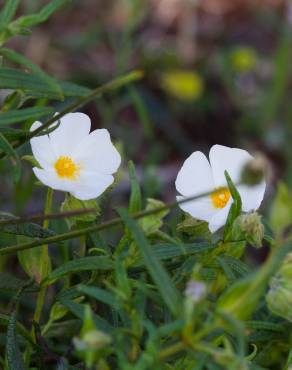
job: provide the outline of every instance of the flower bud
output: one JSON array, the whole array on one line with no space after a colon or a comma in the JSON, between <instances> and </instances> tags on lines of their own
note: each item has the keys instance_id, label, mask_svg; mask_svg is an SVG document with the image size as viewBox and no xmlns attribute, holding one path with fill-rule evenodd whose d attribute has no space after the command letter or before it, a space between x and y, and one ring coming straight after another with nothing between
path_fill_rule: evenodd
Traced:
<instances>
[{"instance_id":1,"label":"flower bud","mask_svg":"<svg viewBox=\"0 0 292 370\"><path fill-rule=\"evenodd\" d=\"M111 337L99 330L97 330L93 319L93 314L91 309L89 305L85 306L83 325L79 337L73 338L73 342L76 349L80 357L84 359L87 367L91 368L97 359L99 350L111 343Z\"/></svg>"},{"instance_id":2,"label":"flower bud","mask_svg":"<svg viewBox=\"0 0 292 370\"><path fill-rule=\"evenodd\" d=\"M262 155L261 154L257 154L254 158L245 165L242 171L241 176L241 183L251 186L256 185L260 183L264 180L266 172L268 167L266 158Z\"/></svg>"},{"instance_id":3,"label":"flower bud","mask_svg":"<svg viewBox=\"0 0 292 370\"><path fill-rule=\"evenodd\" d=\"M239 239L243 237L248 243L257 248L259 248L262 246L262 242L264 235L264 226L261 221L261 216L257 212L253 212L248 214L244 214L238 217L237 218L234 223L232 232L235 239Z\"/></svg>"},{"instance_id":4,"label":"flower bud","mask_svg":"<svg viewBox=\"0 0 292 370\"><path fill-rule=\"evenodd\" d=\"M190 300L194 303L198 303L205 298L207 291L205 283L202 283L204 282L194 280L190 280L187 285L185 292L185 294L186 298Z\"/></svg>"},{"instance_id":5,"label":"flower bud","mask_svg":"<svg viewBox=\"0 0 292 370\"><path fill-rule=\"evenodd\" d=\"M111 337L108 335L98 330L91 330L84 335L83 340L85 344L86 342L87 347L90 349L98 350L111 343Z\"/></svg>"},{"instance_id":6,"label":"flower bud","mask_svg":"<svg viewBox=\"0 0 292 370\"><path fill-rule=\"evenodd\" d=\"M266 297L267 304L270 311L279 316L284 318L292 323L292 253L289 253L286 257L279 271L271 280L270 284L270 288Z\"/></svg>"}]
</instances>

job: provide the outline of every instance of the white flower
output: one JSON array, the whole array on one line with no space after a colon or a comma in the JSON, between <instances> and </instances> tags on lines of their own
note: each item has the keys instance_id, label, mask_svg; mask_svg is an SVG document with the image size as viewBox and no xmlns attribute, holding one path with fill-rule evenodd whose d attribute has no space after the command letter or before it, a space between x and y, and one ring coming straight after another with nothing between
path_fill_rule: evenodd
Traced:
<instances>
[{"instance_id":1,"label":"white flower","mask_svg":"<svg viewBox=\"0 0 292 370\"><path fill-rule=\"evenodd\" d=\"M82 113L70 113L61 118L59 126L53 131L47 135L33 137L30 141L34 157L38 162L42 168L33 168L34 173L39 180L46 185L54 189L69 192L75 197L81 200L86 200L96 198L106 190L114 181L112 174L116 172L121 162L121 156L111 142L109 132L105 129L98 129L90 132L91 124L90 118L86 115ZM36 122L31 126L31 131L37 129L42 123Z\"/></svg>"},{"instance_id":2,"label":"white flower","mask_svg":"<svg viewBox=\"0 0 292 370\"><path fill-rule=\"evenodd\" d=\"M239 183L243 167L253 158L247 151L240 149L227 147L220 145L214 145L211 149L209 155L210 163L202 152L198 151L191 154L184 163L177 176L175 184L177 191L183 196L177 196L178 201L188 197L195 196L207 192L211 192L210 196L206 196L195 200L180 204L180 208L195 218L209 222L210 231L215 232L226 223L227 217L233 200L227 185L224 173L226 169L235 185ZM255 186L239 185L237 187L242 200L242 211L247 212L258 209L262 201L264 195L266 184L264 180Z\"/></svg>"}]
</instances>

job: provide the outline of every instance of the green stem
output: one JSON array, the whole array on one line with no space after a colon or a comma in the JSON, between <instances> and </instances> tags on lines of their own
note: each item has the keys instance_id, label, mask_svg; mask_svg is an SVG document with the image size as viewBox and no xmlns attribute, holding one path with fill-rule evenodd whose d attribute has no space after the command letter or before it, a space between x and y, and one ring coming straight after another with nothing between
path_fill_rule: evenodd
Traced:
<instances>
[{"instance_id":1,"label":"green stem","mask_svg":"<svg viewBox=\"0 0 292 370\"><path fill-rule=\"evenodd\" d=\"M21 146L28 141L33 137L39 134L44 130L49 128L53 123L58 122L62 117L68 113L74 111L95 98L95 97L100 96L105 93L111 91L115 90L132 82L140 79L143 77L143 73L140 71L134 71L119 78L117 78L93 90L88 94L74 102L68 106L62 111L56 115L51 118L46 122L38 128L31 132L27 134L24 138L19 140L13 144L13 148L17 148ZM4 158L6 155L5 151L0 154L0 159Z\"/></svg>"},{"instance_id":2,"label":"green stem","mask_svg":"<svg viewBox=\"0 0 292 370\"><path fill-rule=\"evenodd\" d=\"M0 219L0 227L2 227L8 225L16 225L31 222L41 221L55 219L59 219L75 217L81 215L93 213L91 214L97 214L97 210L96 209L88 208L78 210L70 211L54 213L44 214L37 214L29 216L17 217L11 216L8 218L4 219Z\"/></svg>"},{"instance_id":3,"label":"green stem","mask_svg":"<svg viewBox=\"0 0 292 370\"><path fill-rule=\"evenodd\" d=\"M48 252L48 244L42 245L40 260L40 268L39 281L41 281L47 276L49 272L51 267L51 263L50 258ZM37 299L36 306L33 318L33 322L39 323L45 299L46 290L46 286L41 286L38 294ZM51 212L53 196L53 190L50 188L48 188L47 193L44 210L44 215ZM30 361L31 351L31 347L29 344L24 354L26 364L28 365ZM44 228L47 229L49 225L49 220L44 220L43 225ZM33 327L31 333L34 342L36 342L36 339Z\"/></svg>"},{"instance_id":4,"label":"green stem","mask_svg":"<svg viewBox=\"0 0 292 370\"><path fill-rule=\"evenodd\" d=\"M160 351L159 356L160 360L163 360L173 355L186 349L187 349L187 346L181 341L178 342Z\"/></svg>"},{"instance_id":5,"label":"green stem","mask_svg":"<svg viewBox=\"0 0 292 370\"><path fill-rule=\"evenodd\" d=\"M40 282L48 275L51 265L50 258L48 252L48 244L43 245L41 250L40 267ZM45 299L46 287L42 286L38 294L37 301L36 309L34 315L34 319L33 317L34 322L39 323L44 302ZM48 188L47 193L44 212L46 214L51 212L53 196L53 190L50 188ZM49 225L49 220L44 220L43 225L44 229L47 229Z\"/></svg>"},{"instance_id":6,"label":"green stem","mask_svg":"<svg viewBox=\"0 0 292 370\"><path fill-rule=\"evenodd\" d=\"M0 248L0 256L15 253L24 250L29 249L43 245L59 242L75 238L94 232L103 230L117 226L119 226L123 224L122 218L118 217L100 224L68 232L50 237L36 240L7 247ZM186 198L178 202L174 202L164 206L149 210L141 211L136 213L132 215L132 218L138 219L152 215L163 211L177 207L178 205L210 195L210 191L196 196Z\"/></svg>"}]
</instances>

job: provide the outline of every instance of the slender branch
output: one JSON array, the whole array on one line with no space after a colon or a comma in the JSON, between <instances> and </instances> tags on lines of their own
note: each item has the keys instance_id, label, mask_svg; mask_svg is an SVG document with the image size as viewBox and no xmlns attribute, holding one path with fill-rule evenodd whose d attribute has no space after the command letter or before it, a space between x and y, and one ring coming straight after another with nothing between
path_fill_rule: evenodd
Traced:
<instances>
[{"instance_id":1,"label":"slender branch","mask_svg":"<svg viewBox=\"0 0 292 370\"><path fill-rule=\"evenodd\" d=\"M13 148L17 148L21 146L33 137L39 134L44 130L50 127L50 125L59 120L66 114L76 110L96 97L100 96L105 93L119 88L130 83L140 79L143 77L143 72L138 70L130 73L124 76L115 79L93 90L88 94L74 102L68 106L62 111L56 115L51 118L46 122L38 128L31 132L27 134L24 138L20 139L13 144ZM0 159L4 158L7 155L3 151L0 155Z\"/></svg>"},{"instance_id":2,"label":"slender branch","mask_svg":"<svg viewBox=\"0 0 292 370\"><path fill-rule=\"evenodd\" d=\"M72 211L62 212L46 214L37 214L28 216L18 217L13 217L2 220L0 219L0 228L3 226L14 224L21 224L31 222L41 221L45 220L58 219L74 217L90 213L97 213L97 210L93 208L85 208L80 210ZM1 218L1 214L0 217Z\"/></svg>"},{"instance_id":3,"label":"slender branch","mask_svg":"<svg viewBox=\"0 0 292 370\"><path fill-rule=\"evenodd\" d=\"M117 217L98 225L96 225L64 233L46 238L38 239L31 242L21 243L21 244L5 247L0 249L0 256L15 253L19 251L29 249L43 245L59 242L75 238L94 232L103 230L117 226L120 226L123 222L121 218ZM177 201L154 209L142 211L134 214L131 216L135 219L138 219L162 212L163 211L174 208L181 204L191 201L193 201L211 194L211 192L207 192L191 197L184 198L178 202Z\"/></svg>"}]
</instances>

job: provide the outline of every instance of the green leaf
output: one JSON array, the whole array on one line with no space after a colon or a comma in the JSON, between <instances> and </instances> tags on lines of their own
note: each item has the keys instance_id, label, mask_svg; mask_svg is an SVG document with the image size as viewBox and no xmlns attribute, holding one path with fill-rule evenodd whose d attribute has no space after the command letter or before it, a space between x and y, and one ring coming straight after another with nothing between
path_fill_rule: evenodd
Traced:
<instances>
[{"instance_id":1,"label":"green leaf","mask_svg":"<svg viewBox=\"0 0 292 370\"><path fill-rule=\"evenodd\" d=\"M58 99L58 94L46 83L42 79L35 75L12 68L2 67L4 68L0 68L0 88L20 90L24 91L28 94L34 97L43 97L53 99ZM64 96L73 97L81 97L89 93L91 91L89 89L72 83L66 82L60 82L59 84L62 90Z\"/></svg>"},{"instance_id":2,"label":"green leaf","mask_svg":"<svg viewBox=\"0 0 292 370\"><path fill-rule=\"evenodd\" d=\"M22 139L27 135L26 131L18 129L14 129L9 127L4 126L0 126L0 133L10 142Z\"/></svg>"},{"instance_id":3,"label":"green leaf","mask_svg":"<svg viewBox=\"0 0 292 370\"><path fill-rule=\"evenodd\" d=\"M145 234L148 235L152 234L158 231L163 226L163 222L162 219L169 213L169 209L166 209L162 211L151 215L152 216L142 218L139 222L138 222ZM146 211L151 210L165 206L165 204L161 201L152 198L148 198L147 200Z\"/></svg>"},{"instance_id":4,"label":"green leaf","mask_svg":"<svg viewBox=\"0 0 292 370\"><path fill-rule=\"evenodd\" d=\"M182 222L177 225L177 231L185 233L193 237L202 237L209 238L211 237L211 233L208 226L208 223L204 221L196 219L190 216L186 216L186 217Z\"/></svg>"},{"instance_id":5,"label":"green leaf","mask_svg":"<svg viewBox=\"0 0 292 370\"><path fill-rule=\"evenodd\" d=\"M156 244L152 246L152 250L156 257L160 260L164 260L177 257L188 256L195 254L199 254L201 255L205 252L212 250L217 246L215 245L204 242L198 242L196 243L187 243L167 244L169 243L161 244Z\"/></svg>"},{"instance_id":6,"label":"green leaf","mask_svg":"<svg viewBox=\"0 0 292 370\"><path fill-rule=\"evenodd\" d=\"M61 278L67 275L78 272L85 271L108 270L112 270L112 263L110 259L106 257L101 256L95 257L85 257L70 261L64 264L58 268L52 271L45 279L41 284L49 285Z\"/></svg>"},{"instance_id":7,"label":"green leaf","mask_svg":"<svg viewBox=\"0 0 292 370\"><path fill-rule=\"evenodd\" d=\"M160 263L144 235L142 231L135 221L130 217L125 209L119 209L118 212L123 220L125 224L131 232L134 239L136 243L140 250L142 256L144 260L146 266L152 279L155 283L165 303L174 316L178 314L178 304L180 301L179 294L171 280L168 274L164 268Z\"/></svg>"},{"instance_id":8,"label":"green leaf","mask_svg":"<svg viewBox=\"0 0 292 370\"><path fill-rule=\"evenodd\" d=\"M0 149L9 156L11 157L14 171L14 180L15 182L19 181L21 173L21 167L20 160L18 155L11 145L3 135L3 134L0 133Z\"/></svg>"},{"instance_id":9,"label":"green leaf","mask_svg":"<svg viewBox=\"0 0 292 370\"><path fill-rule=\"evenodd\" d=\"M18 218L8 213L6 213L0 212L0 231L3 232L16 235L21 235L33 238L44 238L52 236L57 234L53 231L48 229L44 229L44 228L37 224L28 222L29 223L24 223L18 224L14 223L1 225L1 221L14 220Z\"/></svg>"},{"instance_id":10,"label":"green leaf","mask_svg":"<svg viewBox=\"0 0 292 370\"><path fill-rule=\"evenodd\" d=\"M129 203L129 210L130 214L132 214L138 212L142 209L142 203L141 192L139 183L137 179L134 163L131 161L129 161L128 164L129 178L130 176L131 193Z\"/></svg>"},{"instance_id":11,"label":"green leaf","mask_svg":"<svg viewBox=\"0 0 292 370\"><path fill-rule=\"evenodd\" d=\"M232 229L232 226L236 218L240 215L242 208L242 203L240 195L235 186L230 176L226 170L224 172L225 176L232 198L233 198L233 202L230 209L226 223L224 230L224 241L228 241L230 237Z\"/></svg>"},{"instance_id":12,"label":"green leaf","mask_svg":"<svg viewBox=\"0 0 292 370\"><path fill-rule=\"evenodd\" d=\"M17 254L18 260L21 266L25 272L29 277L33 277L37 282L40 282L41 278L41 267L40 262L42 254L41 248L36 248L34 249L30 249L22 251L18 251ZM18 242L23 242L31 240L30 238L23 237L19 237L17 238Z\"/></svg>"},{"instance_id":13,"label":"green leaf","mask_svg":"<svg viewBox=\"0 0 292 370\"><path fill-rule=\"evenodd\" d=\"M29 162L33 167L41 168L40 164L38 162L33 155L25 155L21 157L21 161L22 160Z\"/></svg>"},{"instance_id":14,"label":"green leaf","mask_svg":"<svg viewBox=\"0 0 292 370\"><path fill-rule=\"evenodd\" d=\"M240 260L229 255L225 255L225 256L221 258L224 258L225 262L229 265L231 269L241 276L243 276L247 275L250 271L250 269L245 263Z\"/></svg>"},{"instance_id":15,"label":"green leaf","mask_svg":"<svg viewBox=\"0 0 292 370\"><path fill-rule=\"evenodd\" d=\"M37 13L20 17L14 22L13 23L19 27L27 27L36 25L44 22L55 12L62 6L67 3L71 0L52 0Z\"/></svg>"},{"instance_id":16,"label":"green leaf","mask_svg":"<svg viewBox=\"0 0 292 370\"><path fill-rule=\"evenodd\" d=\"M30 333L28 331L21 323L17 321L16 324L16 328L17 332L30 342L33 343L32 340ZM10 316L0 313L0 325L3 326L8 326L10 320Z\"/></svg>"},{"instance_id":17,"label":"green leaf","mask_svg":"<svg viewBox=\"0 0 292 370\"><path fill-rule=\"evenodd\" d=\"M6 346L6 354L8 365L8 369L11 370L25 370L25 366L23 360L17 341L16 332L16 308L12 313L9 320L7 333Z\"/></svg>"},{"instance_id":18,"label":"green leaf","mask_svg":"<svg viewBox=\"0 0 292 370\"><path fill-rule=\"evenodd\" d=\"M287 243L273 250L270 253L269 257L258 271L247 276L237 281L221 295L217 302L217 310L222 310L229 314L234 315L234 317L242 320L246 320L250 318L266 288L271 277L279 268L286 254L292 250L292 243Z\"/></svg>"},{"instance_id":19,"label":"green leaf","mask_svg":"<svg viewBox=\"0 0 292 370\"><path fill-rule=\"evenodd\" d=\"M3 113L0 113L0 125L5 125L14 124L19 122L23 122L29 119L34 120L36 120L44 116L54 113L54 109L50 107L35 107L31 108L26 108L19 110L8 111Z\"/></svg>"},{"instance_id":20,"label":"green leaf","mask_svg":"<svg viewBox=\"0 0 292 370\"><path fill-rule=\"evenodd\" d=\"M16 90L6 96L1 108L1 112L7 112L7 111L19 109L23 104L25 101L25 96L22 91L18 91Z\"/></svg>"},{"instance_id":21,"label":"green leaf","mask_svg":"<svg viewBox=\"0 0 292 370\"><path fill-rule=\"evenodd\" d=\"M6 0L5 4L0 14L0 31L12 20L15 14L20 2L20 0Z\"/></svg>"},{"instance_id":22,"label":"green leaf","mask_svg":"<svg viewBox=\"0 0 292 370\"><path fill-rule=\"evenodd\" d=\"M255 320L251 320L249 321L245 321L245 326L250 329L259 330L265 330L277 332L282 332L286 330L279 324L266 321Z\"/></svg>"},{"instance_id":23,"label":"green leaf","mask_svg":"<svg viewBox=\"0 0 292 370\"><path fill-rule=\"evenodd\" d=\"M287 226L292 225L292 195L288 188L285 184L280 182L277 188L276 196L272 205L270 217L270 220L272 228L275 233L280 234Z\"/></svg>"},{"instance_id":24,"label":"green leaf","mask_svg":"<svg viewBox=\"0 0 292 370\"><path fill-rule=\"evenodd\" d=\"M76 288L79 292L89 296L112 307L116 310L120 308L119 302L117 300L114 295L110 292L100 288L96 287L83 285L80 285Z\"/></svg>"},{"instance_id":25,"label":"green leaf","mask_svg":"<svg viewBox=\"0 0 292 370\"><path fill-rule=\"evenodd\" d=\"M64 95L68 97L81 97L87 95L91 90L88 88L71 82L65 81L60 81L59 83L62 89Z\"/></svg>"},{"instance_id":26,"label":"green leaf","mask_svg":"<svg viewBox=\"0 0 292 370\"><path fill-rule=\"evenodd\" d=\"M70 312L83 321L86 307L87 306L73 301L67 300L62 299L61 301L60 299L60 303L66 307ZM112 327L109 323L99 316L95 314L94 313L93 318L94 323L98 329L107 332L111 332L113 328Z\"/></svg>"},{"instance_id":27,"label":"green leaf","mask_svg":"<svg viewBox=\"0 0 292 370\"><path fill-rule=\"evenodd\" d=\"M44 83L48 85L57 96L62 100L64 99L63 93L61 88L55 80L44 72L37 66L29 60L22 55L10 49L6 48L1 48L0 50L0 54L1 54L8 59L12 61L21 65L23 65L26 67L33 73L41 79Z\"/></svg>"},{"instance_id":28,"label":"green leaf","mask_svg":"<svg viewBox=\"0 0 292 370\"><path fill-rule=\"evenodd\" d=\"M75 217L71 217L67 219L67 221L70 226L71 227L75 225L76 223L81 222L92 222L96 220L96 218L100 213L100 208L98 204L96 199L86 200L86 201L78 199L67 193L64 201L61 206L61 211L64 212L77 211L85 209L90 209L95 210L95 212L84 214L79 215Z\"/></svg>"},{"instance_id":29,"label":"green leaf","mask_svg":"<svg viewBox=\"0 0 292 370\"><path fill-rule=\"evenodd\" d=\"M2 272L0 272L0 290L3 291L10 291L14 292L22 288L26 282L10 274ZM35 291L37 289L31 289Z\"/></svg>"}]
</instances>

